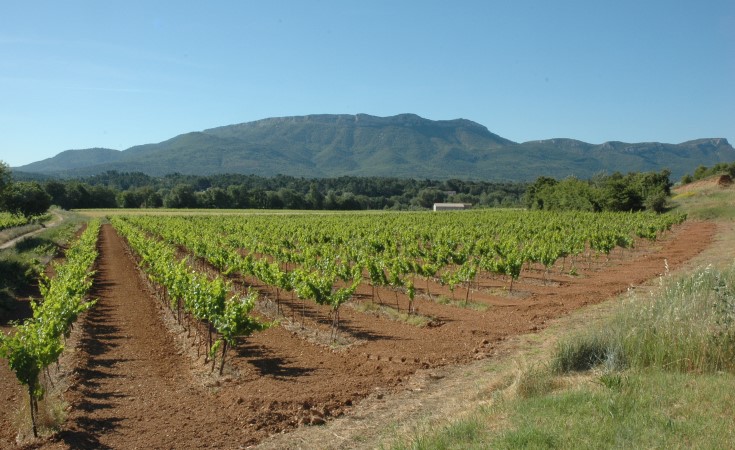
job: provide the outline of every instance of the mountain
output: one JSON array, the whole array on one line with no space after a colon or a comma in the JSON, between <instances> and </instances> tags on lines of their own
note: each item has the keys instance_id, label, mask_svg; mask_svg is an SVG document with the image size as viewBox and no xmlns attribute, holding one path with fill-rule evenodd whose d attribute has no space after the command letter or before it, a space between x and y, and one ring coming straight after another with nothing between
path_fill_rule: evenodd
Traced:
<instances>
[{"instance_id":1,"label":"mountain","mask_svg":"<svg viewBox=\"0 0 735 450\"><path fill-rule=\"evenodd\" d=\"M43 173L50 173L76 169L82 167L113 162L119 158L122 153L122 151L104 148L90 148L92 149L74 150L67 150L62 152L51 158L36 162L22 167L32 167L32 172Z\"/></svg>"},{"instance_id":2,"label":"mountain","mask_svg":"<svg viewBox=\"0 0 735 450\"><path fill-rule=\"evenodd\" d=\"M464 119L432 121L410 113L385 118L358 113L354 115L315 115L266 119L183 134L159 143L136 146L123 151L107 149L68 150L48 159L19 167L12 170L67 177L94 175L108 170L137 171L156 176L177 172L184 174L242 173L268 176L279 174L308 177L379 176L443 179L451 178L524 181L543 175L559 178L573 175L584 179L600 172L657 171L668 167L675 179L699 166L735 161L735 149L724 139L703 139L677 144L608 142L596 145L570 139L555 139L517 143L496 135L480 124Z\"/></svg>"}]
</instances>

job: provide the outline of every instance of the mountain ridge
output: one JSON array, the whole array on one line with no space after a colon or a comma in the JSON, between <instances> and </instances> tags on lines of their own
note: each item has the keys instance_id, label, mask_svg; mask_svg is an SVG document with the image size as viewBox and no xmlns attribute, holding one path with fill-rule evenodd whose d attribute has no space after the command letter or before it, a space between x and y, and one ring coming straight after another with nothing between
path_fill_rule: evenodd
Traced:
<instances>
[{"instance_id":1,"label":"mountain ridge","mask_svg":"<svg viewBox=\"0 0 735 450\"><path fill-rule=\"evenodd\" d=\"M12 170L65 177L86 176L111 170L132 172L137 171L157 176L173 173L204 175L219 173L238 173L271 176L279 174L308 177L363 176L446 179L450 178L527 181L542 175L560 178L568 176L587 178L599 172L622 172L670 169L675 177L690 172L699 165L711 165L735 160L735 150L725 138L704 138L673 144L655 142L631 143L616 141L593 144L569 138L555 138L517 143L491 132L487 127L467 119L432 120L408 113L385 117L362 114L322 114L268 118L184 133L158 143L137 145L124 150L98 148L64 151L51 158L18 167Z\"/></svg>"}]
</instances>

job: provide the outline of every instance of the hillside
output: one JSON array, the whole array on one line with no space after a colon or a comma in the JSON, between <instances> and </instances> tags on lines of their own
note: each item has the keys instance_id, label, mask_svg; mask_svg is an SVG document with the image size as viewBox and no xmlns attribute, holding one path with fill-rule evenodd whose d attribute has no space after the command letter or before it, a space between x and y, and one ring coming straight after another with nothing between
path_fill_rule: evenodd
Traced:
<instances>
[{"instance_id":1,"label":"hillside","mask_svg":"<svg viewBox=\"0 0 735 450\"><path fill-rule=\"evenodd\" d=\"M96 148L63 152L52 158L15 168L15 171L55 175L64 177L92 175L109 170L142 172L158 176L176 172L184 174L242 173L269 176L279 174L308 177L379 176L444 179L450 178L524 181L543 175L560 178L572 175L585 178L600 172L621 172L671 169L674 179L690 171L693 167L735 160L735 149L724 139L703 139L677 144L608 142L596 145L570 139L555 139L517 143L496 135L480 124L464 119L433 121L411 114L383 117L359 115L315 115L266 119L183 134L159 143L136 146L123 151Z\"/></svg>"}]
</instances>

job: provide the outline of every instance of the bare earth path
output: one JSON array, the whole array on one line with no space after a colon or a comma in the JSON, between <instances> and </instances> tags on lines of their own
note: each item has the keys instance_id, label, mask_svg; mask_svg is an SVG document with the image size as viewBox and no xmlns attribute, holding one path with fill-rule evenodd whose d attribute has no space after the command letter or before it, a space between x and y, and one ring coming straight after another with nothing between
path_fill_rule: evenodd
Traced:
<instances>
[{"instance_id":1,"label":"bare earth path","mask_svg":"<svg viewBox=\"0 0 735 450\"><path fill-rule=\"evenodd\" d=\"M60 214L56 212L52 212L52 214L55 218L51 221L43 225L43 227L34 231L29 232L22 235L14 238L4 243L0 244L0 250L10 248L14 246L19 242L39 234L46 230L46 229L54 227L60 223L64 220Z\"/></svg>"},{"instance_id":2,"label":"bare earth path","mask_svg":"<svg viewBox=\"0 0 735 450\"><path fill-rule=\"evenodd\" d=\"M181 336L167 331L159 305L139 276L123 242L109 225L103 226L100 238L100 256L94 296L100 300L86 317L79 348L74 357L75 376L66 398L70 405L69 419L51 440L39 443L41 448L153 448L170 449L205 448L243 448L260 442L269 436L307 424L321 424L326 419L346 414L359 420L366 404L383 401L398 392L423 386L443 369L502 352L504 340L545 327L546 322L590 303L598 303L628 288L661 274L666 260L673 269L708 247L715 233L715 224L704 222L689 222L646 251L618 262L608 270L594 271L572 280L562 276L557 286L542 286L538 282L520 283L517 289L528 292L528 297L494 297L491 293L477 294L493 306L484 313L422 301L421 311L435 311L445 324L438 327L419 328L346 309L343 332L360 336L361 344L338 352L308 341L282 327L275 327L247 339L227 368L225 377L215 380L202 374L202 366L181 349ZM298 439L273 442L273 448L293 447L320 448L327 443ZM15 408L13 393L0 387L0 406L6 409ZM322 323L325 312L308 304L307 310ZM14 433L2 430L0 443L8 443ZM340 447L340 437L328 444ZM324 427L301 427L305 430L320 430ZM341 431L328 428L337 437Z\"/></svg>"}]
</instances>

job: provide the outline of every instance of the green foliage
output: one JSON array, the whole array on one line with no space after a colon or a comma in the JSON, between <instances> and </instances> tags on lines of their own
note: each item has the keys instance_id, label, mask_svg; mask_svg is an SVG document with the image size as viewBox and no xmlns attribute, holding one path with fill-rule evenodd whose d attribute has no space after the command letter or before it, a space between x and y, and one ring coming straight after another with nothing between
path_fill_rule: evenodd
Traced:
<instances>
[{"instance_id":1,"label":"green foliage","mask_svg":"<svg viewBox=\"0 0 735 450\"><path fill-rule=\"evenodd\" d=\"M349 177L310 179L282 176L268 178L251 175L235 175L187 176L176 174L163 177L152 177L139 173L107 172L93 177L64 181L56 180L44 182L45 189L52 199L52 203L66 209L95 208L156 208L164 206L171 208L232 208L349 210L431 208L434 200L468 203L478 207L518 206L526 187L525 183L470 181L455 179L442 181L369 177L365 178Z\"/></svg>"},{"instance_id":2,"label":"green foliage","mask_svg":"<svg viewBox=\"0 0 735 450\"><path fill-rule=\"evenodd\" d=\"M156 282L167 287L173 308L177 308L188 291L196 297L206 283L193 274L186 273L183 261L172 269L168 262L160 269L155 268L159 261L171 261L174 246L187 247L195 256L205 259L224 274L238 273L255 278L275 288L277 303L280 290L290 291L302 299L331 307L333 337L338 332L340 307L352 297L360 283L367 281L375 288L386 288L395 291L396 310L400 309L398 293L404 291L409 298L408 313L414 313L415 288L413 277L438 278L453 290L460 285L465 286L463 307L475 307L469 300L472 284L481 271L510 276L510 290L514 280L519 279L524 263L539 261L549 268L562 256L580 254L588 247L598 252L608 253L617 245L630 245L635 234L653 238L685 217L670 215L567 212L561 213L514 210L461 211L455 214L411 213L398 215L388 213L325 215L298 214L278 217L277 222L272 215L198 216L162 216L148 215L116 217L112 221L141 256ZM172 278L184 280L181 289L164 275L173 269L181 274ZM219 313L200 313L197 307L194 314L202 320L211 321ZM141 232L159 237L162 241L153 241ZM192 282L196 287L185 287Z\"/></svg>"},{"instance_id":3,"label":"green foliage","mask_svg":"<svg viewBox=\"0 0 735 450\"><path fill-rule=\"evenodd\" d=\"M51 203L65 209L84 208L112 208L117 207L117 192L113 189L106 186L98 185L92 185L76 180L63 182L55 180L46 182L44 188L51 198Z\"/></svg>"},{"instance_id":4,"label":"green foliage","mask_svg":"<svg viewBox=\"0 0 735 450\"><path fill-rule=\"evenodd\" d=\"M21 215L4 212L0 212L0 230L21 226L25 225L29 223L29 217Z\"/></svg>"},{"instance_id":5,"label":"green foliage","mask_svg":"<svg viewBox=\"0 0 735 450\"><path fill-rule=\"evenodd\" d=\"M97 256L96 245L100 227L99 221L93 221L78 240L67 250L64 263L54 265L55 278L50 279L42 275L39 284L43 300L39 303L33 303L33 317L20 325L8 336L2 335L0 341L0 356L6 358L19 381L28 388L34 436L38 434L34 415L37 410L37 401L43 397L44 391L39 381L39 376L42 371L58 360L64 348L64 339L80 313L90 308L95 302L84 300L92 284L93 272L91 268Z\"/></svg>"},{"instance_id":6,"label":"green foliage","mask_svg":"<svg viewBox=\"0 0 735 450\"><path fill-rule=\"evenodd\" d=\"M193 208L197 207L197 200L192 186L184 184L180 184L175 187L171 191L163 200L163 205L167 208Z\"/></svg>"},{"instance_id":7,"label":"green foliage","mask_svg":"<svg viewBox=\"0 0 735 450\"><path fill-rule=\"evenodd\" d=\"M12 178L10 170L8 166L4 161L0 161L0 199L2 199L4 195L4 192L8 186L12 183Z\"/></svg>"},{"instance_id":8,"label":"green foliage","mask_svg":"<svg viewBox=\"0 0 735 450\"><path fill-rule=\"evenodd\" d=\"M51 205L51 198L37 182L14 182L7 188L3 194L2 201L4 209L14 214L22 215L28 217L45 213Z\"/></svg>"},{"instance_id":9,"label":"green foliage","mask_svg":"<svg viewBox=\"0 0 735 450\"><path fill-rule=\"evenodd\" d=\"M588 181L581 180L572 177L559 181L545 177L539 177L528 189L524 198L526 206L533 209L595 211L638 211L647 210L659 213L665 211L667 198L670 194L671 183L669 179L670 173L667 169L660 172L632 173L625 175L617 173L608 176L599 175Z\"/></svg>"}]
</instances>

